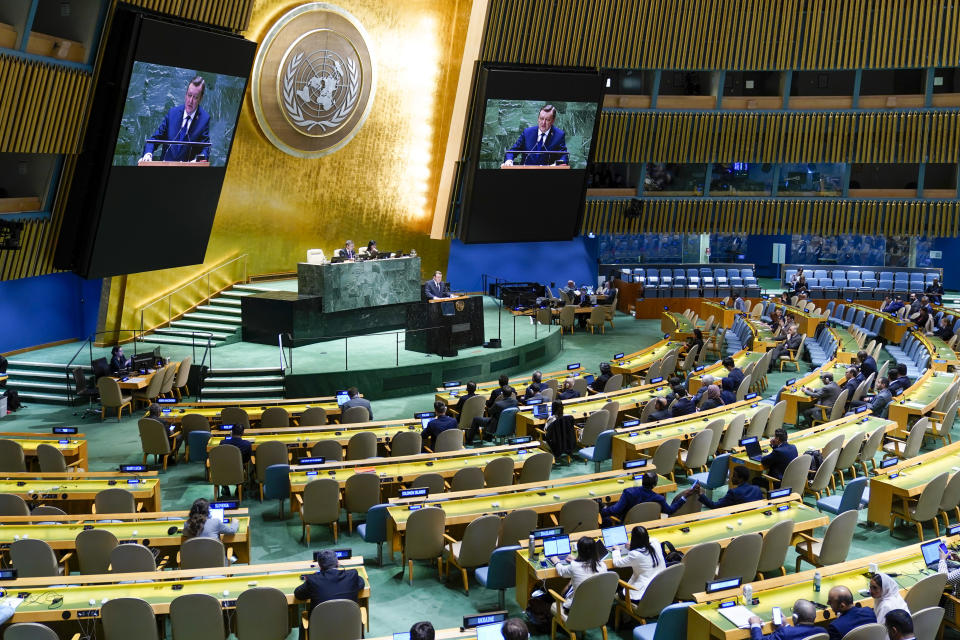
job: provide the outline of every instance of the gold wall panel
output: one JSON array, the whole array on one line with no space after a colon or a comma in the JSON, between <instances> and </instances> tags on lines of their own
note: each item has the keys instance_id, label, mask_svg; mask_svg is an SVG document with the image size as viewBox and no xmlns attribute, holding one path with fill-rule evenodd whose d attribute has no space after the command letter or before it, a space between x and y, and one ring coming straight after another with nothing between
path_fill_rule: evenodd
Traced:
<instances>
[{"instance_id":1,"label":"gold wall panel","mask_svg":"<svg viewBox=\"0 0 960 640\"><path fill-rule=\"evenodd\" d=\"M332 155L311 160L291 157L270 144L257 125L248 91L240 117L204 265L118 277L112 282L106 331L118 325L132 326L135 308L193 278L196 274L232 255L248 253L251 275L293 271L310 248L323 248L328 255L348 238L360 245L375 238L381 250L417 250L426 273L446 266L450 241L429 239L437 187L472 0L406 0L397 4L374 0L342 0L336 3L354 15L370 35L369 45L377 62L378 78L374 106L364 126L347 146ZM245 37L258 42L277 18L301 3L296 1L256 0ZM122 295L122 314L116 311Z\"/></svg>"},{"instance_id":2,"label":"gold wall panel","mask_svg":"<svg viewBox=\"0 0 960 640\"><path fill-rule=\"evenodd\" d=\"M669 0L492 0L483 51L484 60L511 63L583 66L605 68L766 70L770 69L893 68L954 65L960 49L960 8L956 3L933 0Z\"/></svg>"},{"instance_id":3,"label":"gold wall panel","mask_svg":"<svg viewBox=\"0 0 960 640\"><path fill-rule=\"evenodd\" d=\"M687 233L806 234L836 235L841 233L924 235L931 237L951 237L960 234L960 201L904 201L796 199L792 200L754 198L739 200L639 199L640 216L629 219L625 214L629 199L587 200L581 233Z\"/></svg>"},{"instance_id":4,"label":"gold wall panel","mask_svg":"<svg viewBox=\"0 0 960 640\"><path fill-rule=\"evenodd\" d=\"M254 2L254 0L123 0L129 4L166 14L190 20L208 23L238 32L246 28Z\"/></svg>"},{"instance_id":5,"label":"gold wall panel","mask_svg":"<svg viewBox=\"0 0 960 640\"><path fill-rule=\"evenodd\" d=\"M806 162L917 163L921 162L954 163L960 158L960 112L925 110L921 112L852 113L748 113L602 112L597 136L596 161L601 162L667 162L690 163L723 162Z\"/></svg>"}]
</instances>

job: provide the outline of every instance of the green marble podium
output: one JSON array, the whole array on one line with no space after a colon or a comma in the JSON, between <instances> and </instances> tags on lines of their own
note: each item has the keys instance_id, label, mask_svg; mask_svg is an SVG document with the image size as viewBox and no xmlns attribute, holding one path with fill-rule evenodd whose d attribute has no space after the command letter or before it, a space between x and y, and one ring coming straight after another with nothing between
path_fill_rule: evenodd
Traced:
<instances>
[{"instance_id":1,"label":"green marble podium","mask_svg":"<svg viewBox=\"0 0 960 640\"><path fill-rule=\"evenodd\" d=\"M363 309L393 304L417 302L421 301L420 257L404 257L332 264L298 263L298 293L300 297L309 296L322 297L322 312L327 313Z\"/></svg>"}]
</instances>

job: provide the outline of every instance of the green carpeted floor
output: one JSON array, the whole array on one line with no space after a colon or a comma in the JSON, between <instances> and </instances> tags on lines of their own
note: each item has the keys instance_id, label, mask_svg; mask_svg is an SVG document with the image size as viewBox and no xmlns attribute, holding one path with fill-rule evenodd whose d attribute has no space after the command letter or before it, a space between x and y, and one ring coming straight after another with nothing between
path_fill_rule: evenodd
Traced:
<instances>
[{"instance_id":1,"label":"green carpeted floor","mask_svg":"<svg viewBox=\"0 0 960 640\"><path fill-rule=\"evenodd\" d=\"M357 535L347 535L345 525L338 547L352 547L354 554L365 556L371 583L371 636L380 636L407 629L418 620L430 620L438 628L459 626L463 615L497 608L497 594L472 581L469 597L462 592L459 578L452 575L449 583L438 581L434 570L425 564L416 565L414 587L399 581L399 554L382 568L376 567L376 547L362 542ZM112 470L117 464L139 462L141 453L135 417L101 422L96 419L81 420L74 415L76 409L37 405L32 405L0 421L1 430L48 432L50 427L58 425L79 425L88 438L91 470ZM278 519L276 502L260 504L253 498L245 502L252 515L252 556L254 563L306 559L316 550L334 544L328 528L315 526L310 549L300 543L299 518ZM565 338L563 351L555 360L541 365L543 370L557 369L569 362L581 362L591 370L614 353L635 351L661 338L658 321L648 320L640 321L618 313L615 326L603 335L580 332ZM212 497L211 486L204 482L200 464L181 463L162 474L163 505L167 509L186 509L196 497ZM886 529L864 527L862 515L849 558L861 557L917 541L913 528L899 528L892 537ZM414 411L431 409L433 397L431 392L397 399L374 401L375 414L381 419L398 416L410 416ZM575 463L555 470L555 477L593 472L591 464ZM796 373L772 373L766 395L774 395L787 378L795 377ZM507 593L507 607L512 616L521 614L510 589ZM790 550L785 567L792 571L796 555ZM625 626L618 634L625 639L631 637L631 630ZM257 364L254 352L248 352L248 367ZM592 631L589 636L599 639L599 631ZM243 344L231 346L242 350ZM512 322L506 315L503 323Z\"/></svg>"}]
</instances>

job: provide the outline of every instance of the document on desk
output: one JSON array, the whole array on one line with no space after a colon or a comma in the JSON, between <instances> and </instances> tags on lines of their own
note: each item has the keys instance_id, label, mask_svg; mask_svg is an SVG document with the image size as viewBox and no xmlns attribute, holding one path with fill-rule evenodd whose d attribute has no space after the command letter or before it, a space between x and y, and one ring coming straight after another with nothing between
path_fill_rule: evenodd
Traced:
<instances>
[{"instance_id":1,"label":"document on desk","mask_svg":"<svg viewBox=\"0 0 960 640\"><path fill-rule=\"evenodd\" d=\"M753 615L744 605L738 605L736 606L723 608L719 610L722 615L739 628L749 628L749 618Z\"/></svg>"},{"instance_id":2,"label":"document on desk","mask_svg":"<svg viewBox=\"0 0 960 640\"><path fill-rule=\"evenodd\" d=\"M5 623L12 618L17 608L24 600L24 598L16 597L4 597L0 599L0 624Z\"/></svg>"}]
</instances>

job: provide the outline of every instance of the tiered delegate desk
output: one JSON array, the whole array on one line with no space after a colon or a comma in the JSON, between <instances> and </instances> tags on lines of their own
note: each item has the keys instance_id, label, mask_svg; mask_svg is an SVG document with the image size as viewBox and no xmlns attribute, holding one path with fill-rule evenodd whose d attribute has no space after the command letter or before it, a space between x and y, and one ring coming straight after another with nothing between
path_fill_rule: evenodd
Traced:
<instances>
[{"instance_id":1,"label":"tiered delegate desk","mask_svg":"<svg viewBox=\"0 0 960 640\"><path fill-rule=\"evenodd\" d=\"M149 547L158 548L170 555L175 555L182 542L182 532L168 533L171 527L182 527L189 514L188 510L168 512L142 512L135 514L89 514L58 516L51 515L35 516L12 516L0 517L0 548L5 549L17 539L29 538L44 540L56 551L67 552L76 550L75 540L78 534L89 527L110 531L121 541L137 542ZM231 547L239 562L250 563L250 521L247 508L225 511L225 517L238 521L239 528L235 534L222 534L221 539L225 547Z\"/></svg>"},{"instance_id":2,"label":"tiered delegate desk","mask_svg":"<svg viewBox=\"0 0 960 640\"><path fill-rule=\"evenodd\" d=\"M291 494L291 510L298 510L295 495L303 493L306 483L319 478L333 478L344 488L348 479L358 473L374 473L379 477L384 499L395 496L400 485L409 482L426 473L437 473L449 480L461 469L467 467L484 467L491 461L500 457L508 457L514 460L516 473L521 469L524 461L532 455L541 451L538 442L534 441L530 443L406 456L355 461L332 462L316 465L293 465L290 470Z\"/></svg>"},{"instance_id":3,"label":"tiered delegate desk","mask_svg":"<svg viewBox=\"0 0 960 640\"><path fill-rule=\"evenodd\" d=\"M626 377L639 377L655 362L663 358L671 351L685 346L684 342L671 339L664 339L639 351L624 356L611 363L611 371L615 374L620 374Z\"/></svg>"},{"instance_id":4,"label":"tiered delegate desk","mask_svg":"<svg viewBox=\"0 0 960 640\"><path fill-rule=\"evenodd\" d=\"M871 415L867 412L846 416L835 421L822 424L806 429L793 432L789 434L789 443L796 446L798 452L803 452L809 450L822 450L827 443L839 435L843 436L845 443L858 434L865 432L868 436L877 429L883 427L886 433L891 433L899 428L896 422L876 416ZM731 465L744 465L750 470L756 472L762 472L763 468L760 462L747 458L732 457L730 461ZM768 454L772 451L768 443L764 443L762 447L763 456Z\"/></svg>"},{"instance_id":5,"label":"tiered delegate desk","mask_svg":"<svg viewBox=\"0 0 960 640\"><path fill-rule=\"evenodd\" d=\"M268 408L278 406L285 408L293 421L297 420L302 413L311 407L322 407L326 412L328 419L338 419L341 413L340 408L335 399L327 397L314 399L310 398L303 398L282 402L273 401L269 402L260 401L240 402L180 403L164 407L162 418L175 424L179 424L184 415L191 413L205 416L212 425L221 423L220 416L223 409L229 407L238 407L246 411L249 418L252 423L260 420L264 411Z\"/></svg>"},{"instance_id":6,"label":"tiered delegate desk","mask_svg":"<svg viewBox=\"0 0 960 640\"><path fill-rule=\"evenodd\" d=\"M855 337L847 329L831 327L824 328L831 334L838 345L834 359L841 363L848 364L853 363L860 349L860 346Z\"/></svg>"},{"instance_id":7,"label":"tiered delegate desk","mask_svg":"<svg viewBox=\"0 0 960 640\"><path fill-rule=\"evenodd\" d=\"M782 499L763 500L707 511L649 521L642 523L651 536L662 542L669 541L680 551L685 552L695 545L708 542L717 542L725 548L734 537L755 532L763 533L779 522L793 520L795 533L810 532L829 523L829 518L812 507L803 504L798 493ZM518 541L521 547L516 553L516 599L522 608L526 608L532 590L539 581L558 578L556 568L551 564L539 560L530 561L526 541ZM600 538L600 530L570 534L572 540L587 536L595 538ZM604 559L608 567L612 569L612 555ZM775 509L782 505L788 505L788 509L781 511ZM635 524L626 527L629 533Z\"/></svg>"},{"instance_id":8,"label":"tiered delegate desk","mask_svg":"<svg viewBox=\"0 0 960 640\"><path fill-rule=\"evenodd\" d=\"M745 317L744 320L752 336L751 350L762 354L778 345L779 342L775 339L776 335L767 324L758 319L754 318Z\"/></svg>"},{"instance_id":9,"label":"tiered delegate desk","mask_svg":"<svg viewBox=\"0 0 960 640\"><path fill-rule=\"evenodd\" d=\"M619 412L621 413L642 408L653 397L669 393L670 389L663 381L655 384L627 388L612 392L604 393L562 401L564 406L564 414L573 416L575 420L582 420L592 413L603 408L606 403L613 401L619 402ZM533 415L534 406L520 406L516 415L516 434L520 436L533 435L534 428L543 426L547 420L543 418L538 418Z\"/></svg>"},{"instance_id":10,"label":"tiered delegate desk","mask_svg":"<svg viewBox=\"0 0 960 640\"><path fill-rule=\"evenodd\" d=\"M18 443L22 447L28 467L37 457L37 449L40 444L45 444L58 448L63 455L68 466L77 466L84 469L88 468L87 447L87 442L83 433L56 435L32 433L4 432L0 434L0 439L11 440Z\"/></svg>"},{"instance_id":11,"label":"tiered delegate desk","mask_svg":"<svg viewBox=\"0 0 960 640\"><path fill-rule=\"evenodd\" d=\"M130 491L144 511L157 512L162 511L160 484L156 471L136 475L107 472L25 473L0 473L0 493L16 494L33 506L48 504L59 507L68 513L81 514L91 514L96 494L105 489L116 487Z\"/></svg>"},{"instance_id":12,"label":"tiered delegate desk","mask_svg":"<svg viewBox=\"0 0 960 640\"><path fill-rule=\"evenodd\" d=\"M758 605L746 605L750 612L764 620L764 634L773 631L771 620L773 607L780 607L785 620L790 618L795 600L802 598L818 604L817 623L824 625L832 621L834 615L826 605L829 592L834 586L847 586L852 591L855 601L865 606L872 606L873 599L859 595L859 590L869 588L869 575L867 571L871 563L877 564L879 571L895 577L902 591L930 574L925 567L918 543L855 560L752 583L753 595L758 601ZM750 637L750 630L737 627L720 613L719 603L737 598L742 602L741 589L737 588L710 594L701 593L694 596L697 603L689 609L687 634L689 638L728 640L739 640ZM816 570L822 576L820 592L814 591L813 577Z\"/></svg>"},{"instance_id":13,"label":"tiered delegate desk","mask_svg":"<svg viewBox=\"0 0 960 640\"><path fill-rule=\"evenodd\" d=\"M939 372L929 369L908 388L888 405L888 417L898 422L901 428L906 432L911 417L919 417L927 414L934 408L941 396L956 379L956 374L946 372Z\"/></svg>"},{"instance_id":14,"label":"tiered delegate desk","mask_svg":"<svg viewBox=\"0 0 960 640\"><path fill-rule=\"evenodd\" d=\"M917 498L929 482L938 475L945 473L952 475L960 470L960 442L955 442L947 446L938 448L933 451L902 461L893 466L877 470L877 475L870 478L870 496L867 519L884 526L891 527L894 517L892 507L902 509L904 501Z\"/></svg>"},{"instance_id":15,"label":"tiered delegate desk","mask_svg":"<svg viewBox=\"0 0 960 640\"><path fill-rule=\"evenodd\" d=\"M840 383L850 365L841 363L834 359L825 363L818 369L812 371L801 377L795 379L792 384L784 386L779 399L787 403L784 418L784 423L796 425L799 413L802 409L800 405L807 405L802 408L807 408L817 402L814 398L806 394L803 390L806 386L812 389L819 389L824 386L820 376L824 371L832 374L835 382Z\"/></svg>"},{"instance_id":16,"label":"tiered delegate desk","mask_svg":"<svg viewBox=\"0 0 960 640\"><path fill-rule=\"evenodd\" d=\"M798 333L802 335L805 334L809 337L815 336L818 325L827 320L820 315L805 311L799 307L777 303L777 308L781 309L793 316L798 328Z\"/></svg>"},{"instance_id":17,"label":"tiered delegate desk","mask_svg":"<svg viewBox=\"0 0 960 640\"><path fill-rule=\"evenodd\" d=\"M846 307L862 311L866 314L882 317L883 323L879 335L889 342L897 344L901 342L906 332L916 326L912 321L898 318L893 315L865 305L856 303L849 303Z\"/></svg>"},{"instance_id":18,"label":"tiered delegate desk","mask_svg":"<svg viewBox=\"0 0 960 640\"><path fill-rule=\"evenodd\" d=\"M723 419L726 427L736 415L745 414L748 426L751 419L762 407L771 405L757 401L760 399L756 397L714 409L661 421L647 423L624 429L618 429L612 440L612 464L614 469L622 468L626 461L650 456L651 451L667 440L672 438L691 439L711 422L718 419Z\"/></svg>"},{"instance_id":19,"label":"tiered delegate desk","mask_svg":"<svg viewBox=\"0 0 960 640\"><path fill-rule=\"evenodd\" d=\"M532 509L543 515L557 514L567 501L579 498L600 499L608 502L619 497L625 488L639 484L639 474L617 470L607 472L570 477L520 485L497 487L495 494L491 488L434 495L427 498L391 499L388 509L388 539L392 540L392 549L399 550L403 548L407 519L412 512L411 507L440 507L446 514L445 524L447 528L462 526L483 515L492 514L504 515L511 511L521 509ZM676 490L676 483L660 476L655 492L662 494Z\"/></svg>"},{"instance_id":20,"label":"tiered delegate desk","mask_svg":"<svg viewBox=\"0 0 960 640\"><path fill-rule=\"evenodd\" d=\"M947 371L952 367L960 366L960 362L955 351L948 346L945 341L936 336L927 336L918 330L912 333L920 340L924 347L930 355L931 361L930 367L935 371Z\"/></svg>"},{"instance_id":21,"label":"tiered delegate desk","mask_svg":"<svg viewBox=\"0 0 960 640\"><path fill-rule=\"evenodd\" d=\"M737 316L745 313L730 306L725 305L718 301L701 299L700 304L700 316L706 318L712 315L715 323L725 328L731 328Z\"/></svg>"},{"instance_id":22,"label":"tiered delegate desk","mask_svg":"<svg viewBox=\"0 0 960 640\"><path fill-rule=\"evenodd\" d=\"M661 332L665 335L669 335L671 340L685 340L693 335L695 326L691 319L684 314L665 310L661 317Z\"/></svg>"},{"instance_id":23,"label":"tiered delegate desk","mask_svg":"<svg viewBox=\"0 0 960 640\"><path fill-rule=\"evenodd\" d=\"M441 401L447 404L455 404L461 395L466 394L466 384L456 384L455 386L436 388L435 401ZM581 375L584 371L580 363L571 363L565 370L542 373L541 379L544 383L552 379L560 381L568 377ZM510 376L510 383L518 392L522 392L532 381L532 375L524 376ZM499 381L489 381L487 382L477 383L476 395L489 396L492 391L500 387Z\"/></svg>"},{"instance_id":24,"label":"tiered delegate desk","mask_svg":"<svg viewBox=\"0 0 960 640\"><path fill-rule=\"evenodd\" d=\"M691 375L688 384L688 390L690 394L695 394L700 388L702 384L702 377L709 374L718 380L726 376L728 372L722 364L722 361L718 361L711 365L703 367L697 367L694 371L695 375ZM759 361L765 353L761 351L752 351L744 349L736 353L732 356L735 366L743 370L751 363Z\"/></svg>"},{"instance_id":25,"label":"tiered delegate desk","mask_svg":"<svg viewBox=\"0 0 960 640\"><path fill-rule=\"evenodd\" d=\"M25 600L18 606L11 622L47 622L99 617L102 600L125 597L140 598L150 604L156 614L168 614L171 602L178 596L199 593L216 595L225 609L235 609L237 596L252 586L276 588L283 592L291 608L298 605L293 592L302 582L300 575L316 571L316 563L298 561L291 562L196 569L118 574L70 575L69 584L64 584L64 577L26 578L4 583L9 592L26 594ZM362 556L340 560L340 566L356 569L367 585L357 596L360 606L369 610L370 587Z\"/></svg>"}]
</instances>

